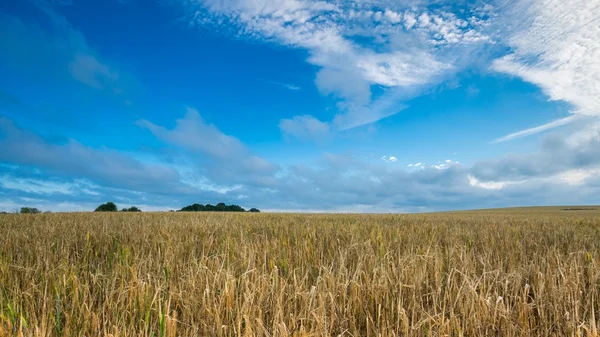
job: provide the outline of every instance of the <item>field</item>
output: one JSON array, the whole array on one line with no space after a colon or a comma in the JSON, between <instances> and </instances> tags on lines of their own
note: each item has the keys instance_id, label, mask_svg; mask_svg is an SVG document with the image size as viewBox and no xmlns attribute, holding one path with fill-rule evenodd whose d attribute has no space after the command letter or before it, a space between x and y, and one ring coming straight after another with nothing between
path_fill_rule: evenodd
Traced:
<instances>
[{"instance_id":1,"label":"field","mask_svg":"<svg viewBox=\"0 0 600 337\"><path fill-rule=\"evenodd\" d=\"M157 213L0 215L0 336L412 336L596 336L600 314L600 209L533 208L508 210L404 215L331 215L199 213Z\"/></svg>"}]
</instances>

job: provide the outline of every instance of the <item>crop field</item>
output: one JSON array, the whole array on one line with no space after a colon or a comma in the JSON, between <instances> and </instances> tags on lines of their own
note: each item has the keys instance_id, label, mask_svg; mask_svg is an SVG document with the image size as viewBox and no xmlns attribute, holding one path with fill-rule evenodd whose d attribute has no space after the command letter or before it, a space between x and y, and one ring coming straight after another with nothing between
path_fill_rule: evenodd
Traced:
<instances>
[{"instance_id":1,"label":"crop field","mask_svg":"<svg viewBox=\"0 0 600 337\"><path fill-rule=\"evenodd\" d=\"M504 210L404 215L341 215L242 213L79 213L0 216L0 336L415 336L597 336L600 317L600 209L525 208Z\"/></svg>"}]
</instances>

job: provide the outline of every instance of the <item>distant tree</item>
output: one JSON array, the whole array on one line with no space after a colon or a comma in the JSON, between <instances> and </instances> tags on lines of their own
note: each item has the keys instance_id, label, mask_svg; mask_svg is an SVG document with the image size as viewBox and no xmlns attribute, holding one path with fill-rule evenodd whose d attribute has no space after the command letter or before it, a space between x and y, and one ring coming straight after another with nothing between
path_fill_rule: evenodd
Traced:
<instances>
[{"instance_id":1,"label":"distant tree","mask_svg":"<svg viewBox=\"0 0 600 337\"><path fill-rule=\"evenodd\" d=\"M129 208L125 208L121 209L121 212L141 212L141 210L135 206L133 206Z\"/></svg>"},{"instance_id":2,"label":"distant tree","mask_svg":"<svg viewBox=\"0 0 600 337\"><path fill-rule=\"evenodd\" d=\"M42 212L36 208L22 207L19 213L22 214L37 214Z\"/></svg>"},{"instance_id":3,"label":"distant tree","mask_svg":"<svg viewBox=\"0 0 600 337\"><path fill-rule=\"evenodd\" d=\"M190 205L182 208L181 211L189 212L193 212L204 211L205 206L195 203L192 205Z\"/></svg>"},{"instance_id":4,"label":"distant tree","mask_svg":"<svg viewBox=\"0 0 600 337\"><path fill-rule=\"evenodd\" d=\"M245 209L237 205L227 205L221 202L216 205L209 204L203 205L195 203L184 207L179 211L186 212L245 212Z\"/></svg>"},{"instance_id":5,"label":"distant tree","mask_svg":"<svg viewBox=\"0 0 600 337\"><path fill-rule=\"evenodd\" d=\"M1 214L9 214L9 212L3 211L1 212L0 213Z\"/></svg>"},{"instance_id":6,"label":"distant tree","mask_svg":"<svg viewBox=\"0 0 600 337\"><path fill-rule=\"evenodd\" d=\"M104 204L102 204L95 209L95 212L117 212L118 210L117 205L112 202L107 202Z\"/></svg>"},{"instance_id":7,"label":"distant tree","mask_svg":"<svg viewBox=\"0 0 600 337\"><path fill-rule=\"evenodd\" d=\"M227 206L226 207L226 211L231 212L245 212L245 209L237 205L229 205Z\"/></svg>"},{"instance_id":8,"label":"distant tree","mask_svg":"<svg viewBox=\"0 0 600 337\"><path fill-rule=\"evenodd\" d=\"M259 212L261 211L255 208L251 208L248 212Z\"/></svg>"}]
</instances>

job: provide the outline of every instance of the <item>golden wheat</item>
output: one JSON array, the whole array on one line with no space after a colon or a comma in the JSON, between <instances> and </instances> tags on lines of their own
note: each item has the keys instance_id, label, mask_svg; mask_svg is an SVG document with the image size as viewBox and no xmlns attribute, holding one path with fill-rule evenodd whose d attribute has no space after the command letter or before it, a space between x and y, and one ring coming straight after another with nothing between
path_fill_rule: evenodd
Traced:
<instances>
[{"instance_id":1,"label":"golden wheat","mask_svg":"<svg viewBox=\"0 0 600 337\"><path fill-rule=\"evenodd\" d=\"M0 336L359 336L596 336L600 297L600 217L593 211L544 211L517 210L503 212L481 212L414 215L333 215L190 213L2 215L0 221Z\"/></svg>"}]
</instances>

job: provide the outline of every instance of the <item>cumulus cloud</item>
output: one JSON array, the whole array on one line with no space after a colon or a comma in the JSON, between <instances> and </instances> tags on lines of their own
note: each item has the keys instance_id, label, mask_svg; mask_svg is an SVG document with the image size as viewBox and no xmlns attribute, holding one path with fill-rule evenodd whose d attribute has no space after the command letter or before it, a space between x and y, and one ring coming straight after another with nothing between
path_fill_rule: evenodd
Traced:
<instances>
[{"instance_id":1,"label":"cumulus cloud","mask_svg":"<svg viewBox=\"0 0 600 337\"><path fill-rule=\"evenodd\" d=\"M267 185L272 184L274 174L278 171L279 167L254 154L241 142L235 137L225 134L215 126L204 121L196 109L190 107L183 118L177 120L174 129L168 129L146 120L138 120L137 125L147 129L160 140L184 150L190 154L194 165L203 165L206 169L203 173L221 181L236 182L240 181L251 182L261 185ZM196 155L203 155L208 161L201 161Z\"/></svg>"},{"instance_id":2,"label":"cumulus cloud","mask_svg":"<svg viewBox=\"0 0 600 337\"><path fill-rule=\"evenodd\" d=\"M5 162L28 166L41 167L55 174L93 179L106 185L127 188L134 190L151 191L161 192L167 185L173 192L190 193L189 189L180 183L177 172L170 167L149 163L144 163L122 154L108 149L100 150L88 147L72 139L68 139L65 143L55 144L47 141L38 135L22 129L15 125L11 120L0 117L0 162Z\"/></svg>"},{"instance_id":3,"label":"cumulus cloud","mask_svg":"<svg viewBox=\"0 0 600 337\"><path fill-rule=\"evenodd\" d=\"M539 150L533 153L507 155L501 158L479 162L473 166L474 175L478 178L485 180L504 180L517 181L542 177L549 177L575 169L593 169L600 164L600 130L597 121L568 136L555 134L546 137Z\"/></svg>"},{"instance_id":4,"label":"cumulus cloud","mask_svg":"<svg viewBox=\"0 0 600 337\"><path fill-rule=\"evenodd\" d=\"M153 181L153 189L133 187L125 183L119 184L107 184L103 179L83 173L77 174L59 174L59 171L42 166L0 165L0 210L11 211L22 206L36 207L42 210L61 211L90 211L108 200L115 202L120 207L139 206L143 211L178 209L184 206L195 202L214 203L220 202L237 203L239 195L236 191L213 184L206 186L187 185L185 181L186 177L180 174L179 180L187 186L185 191L173 187L171 182L161 180ZM143 168L139 168L139 173L143 175ZM255 207L255 204L243 206Z\"/></svg>"},{"instance_id":5,"label":"cumulus cloud","mask_svg":"<svg viewBox=\"0 0 600 337\"><path fill-rule=\"evenodd\" d=\"M479 161L467 167L449 159L434 165L419 163L409 165L413 170L397 165L387 165L354 156L327 153L317 160L264 171L261 166L238 164L252 155L244 144L207 123L192 109L170 129L145 122L139 123L148 128L162 141L189 154L209 157L208 167L234 173L242 178L225 178L208 170L199 161L189 161L185 168L167 168L161 165L144 163L109 149L98 150L89 148L71 139L66 144L53 144L17 127L5 118L0 124L0 162L12 162L14 166L0 166L0 207L9 200L20 200L23 204L47 207L52 203L66 205L79 203L87 207L106 200L113 200L120 204L173 208L198 201L248 203L250 207L274 210L306 210L371 212L420 211L488 207L522 204L560 204L589 203L600 190L600 124L591 124L580 133L569 135L554 134L547 136L539 151ZM391 163L397 157L386 155L379 159ZM215 139L215 149L200 143Z\"/></svg>"},{"instance_id":6,"label":"cumulus cloud","mask_svg":"<svg viewBox=\"0 0 600 337\"><path fill-rule=\"evenodd\" d=\"M279 122L279 127L283 134L296 137L302 139L322 139L328 135L330 131L330 126L327 122L323 122L309 115L305 115L301 116L296 116L291 119L284 119Z\"/></svg>"}]
</instances>

